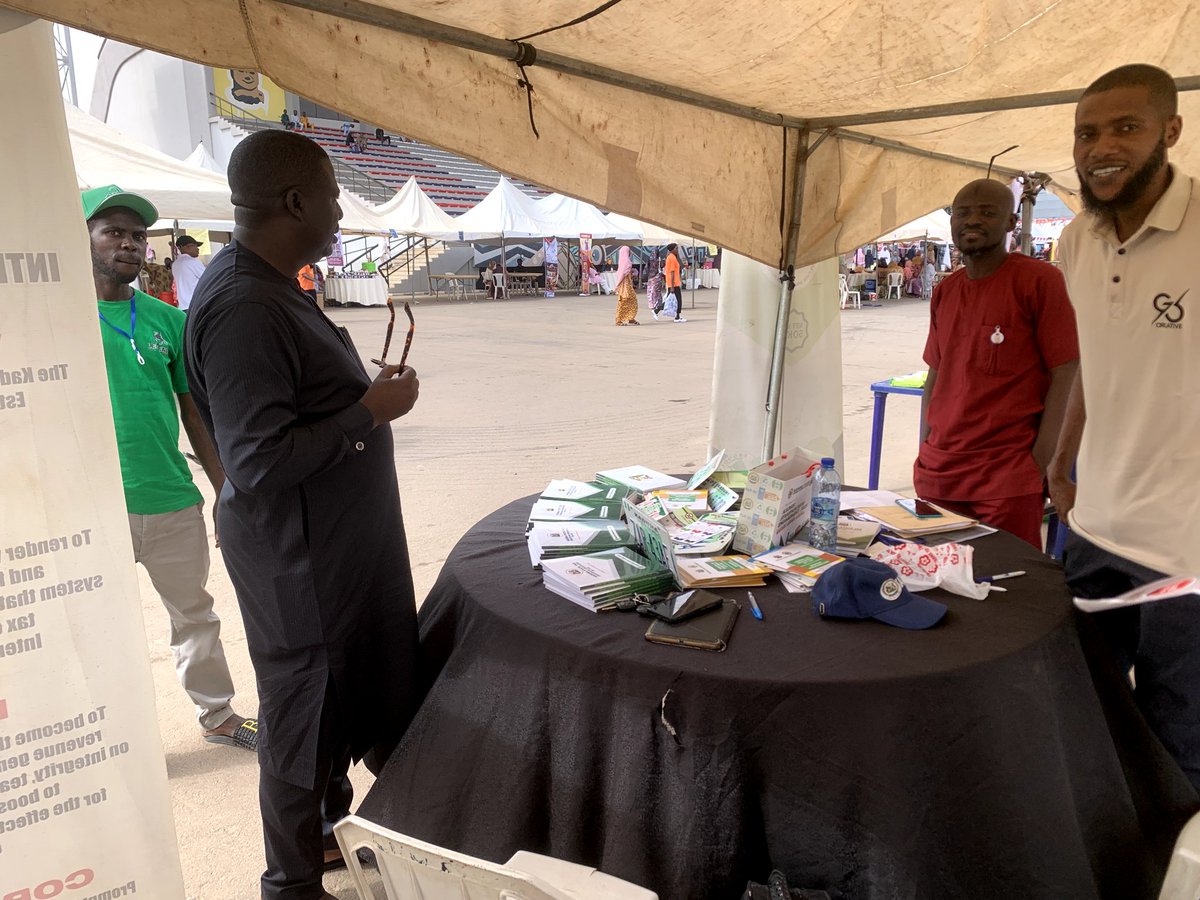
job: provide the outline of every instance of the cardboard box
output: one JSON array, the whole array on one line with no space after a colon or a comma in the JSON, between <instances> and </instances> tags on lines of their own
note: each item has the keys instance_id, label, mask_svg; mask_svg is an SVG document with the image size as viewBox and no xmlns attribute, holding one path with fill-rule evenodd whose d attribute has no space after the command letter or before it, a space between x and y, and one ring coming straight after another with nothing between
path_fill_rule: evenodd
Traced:
<instances>
[{"instance_id":1,"label":"cardboard box","mask_svg":"<svg viewBox=\"0 0 1200 900\"><path fill-rule=\"evenodd\" d=\"M743 553L756 554L788 543L809 521L813 476L820 467L820 461L801 448L794 448L751 470L747 478L733 544L734 549Z\"/></svg>"}]
</instances>

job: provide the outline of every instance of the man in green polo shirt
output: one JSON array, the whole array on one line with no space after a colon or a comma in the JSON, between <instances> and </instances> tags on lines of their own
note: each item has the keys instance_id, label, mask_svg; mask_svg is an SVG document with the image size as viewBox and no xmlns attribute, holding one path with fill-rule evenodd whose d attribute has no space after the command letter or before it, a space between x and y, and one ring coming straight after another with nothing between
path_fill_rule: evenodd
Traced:
<instances>
[{"instance_id":1,"label":"man in green polo shirt","mask_svg":"<svg viewBox=\"0 0 1200 900\"><path fill-rule=\"evenodd\" d=\"M83 207L88 226L101 332L135 560L145 567L171 619L171 641L178 677L195 706L205 741L256 750L258 722L240 717L232 710L233 685L220 640L220 622L207 589L209 554L200 493L178 444L181 419L195 453L219 496L225 479L222 467L189 393L183 359L185 313L131 287L145 260L148 228L158 219L157 209L145 198L111 185L82 192Z\"/></svg>"}]
</instances>

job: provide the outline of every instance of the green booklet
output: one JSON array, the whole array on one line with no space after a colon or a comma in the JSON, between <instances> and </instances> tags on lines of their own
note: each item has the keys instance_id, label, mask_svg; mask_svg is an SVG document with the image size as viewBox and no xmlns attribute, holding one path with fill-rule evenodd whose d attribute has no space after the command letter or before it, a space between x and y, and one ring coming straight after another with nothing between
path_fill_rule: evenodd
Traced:
<instances>
[{"instance_id":1,"label":"green booklet","mask_svg":"<svg viewBox=\"0 0 1200 900\"><path fill-rule=\"evenodd\" d=\"M639 465L625 467L597 472L596 480L602 483L624 486L645 493L655 490L681 488L686 484L683 480Z\"/></svg>"},{"instance_id":2,"label":"green booklet","mask_svg":"<svg viewBox=\"0 0 1200 900\"><path fill-rule=\"evenodd\" d=\"M619 600L629 597L636 593L658 593L667 591L673 582L671 572L660 564L647 558L631 548L627 547L558 559L543 559L542 564L544 585L551 591L593 611L610 608Z\"/></svg>"},{"instance_id":3,"label":"green booklet","mask_svg":"<svg viewBox=\"0 0 1200 900\"><path fill-rule=\"evenodd\" d=\"M529 522L526 538L532 564L536 568L543 559L566 557L635 545L635 540L628 526L620 522L605 523L581 520L570 522Z\"/></svg>"},{"instance_id":4,"label":"green booklet","mask_svg":"<svg viewBox=\"0 0 1200 900\"><path fill-rule=\"evenodd\" d=\"M564 521L585 519L590 520L617 521L621 519L622 507L620 502L602 502L590 503L586 501L538 499L534 504L529 517L529 521Z\"/></svg>"},{"instance_id":5,"label":"green booklet","mask_svg":"<svg viewBox=\"0 0 1200 900\"><path fill-rule=\"evenodd\" d=\"M631 490L627 487L595 481L585 482L569 479L554 479L541 494L542 499L567 500L590 503L620 503Z\"/></svg>"}]
</instances>

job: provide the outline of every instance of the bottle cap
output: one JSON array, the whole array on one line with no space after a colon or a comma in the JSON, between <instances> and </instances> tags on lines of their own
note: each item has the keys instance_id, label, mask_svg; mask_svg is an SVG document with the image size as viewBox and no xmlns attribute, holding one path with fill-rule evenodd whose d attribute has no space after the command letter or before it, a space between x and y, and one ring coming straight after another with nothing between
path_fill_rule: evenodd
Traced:
<instances>
[{"instance_id":1,"label":"bottle cap","mask_svg":"<svg viewBox=\"0 0 1200 900\"><path fill-rule=\"evenodd\" d=\"M822 467L829 468L833 468L835 464L834 458L830 457L823 457L821 460Z\"/></svg>"}]
</instances>

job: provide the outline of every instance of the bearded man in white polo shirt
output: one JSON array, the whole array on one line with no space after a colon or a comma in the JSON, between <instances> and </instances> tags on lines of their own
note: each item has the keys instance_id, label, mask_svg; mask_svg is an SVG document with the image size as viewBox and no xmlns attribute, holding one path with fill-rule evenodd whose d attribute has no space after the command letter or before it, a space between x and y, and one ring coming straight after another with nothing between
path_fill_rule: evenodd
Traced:
<instances>
[{"instance_id":1,"label":"bearded man in white polo shirt","mask_svg":"<svg viewBox=\"0 0 1200 900\"><path fill-rule=\"evenodd\" d=\"M1072 528L1063 559L1068 583L1078 597L1109 597L1166 575L1200 575L1200 311L1190 311L1200 296L1200 183L1167 163L1168 150L1178 142L1182 128L1175 84L1167 72L1148 65L1128 65L1109 72L1088 87L1076 108L1074 158L1086 211L1064 230L1059 254L1076 314L1082 360L1049 476L1053 500ZM1200 597L1188 596L1097 614L1097 620L1122 665L1133 668L1137 702L1149 723L1195 785L1200 789ZM1077 488L1069 476L1075 465Z\"/></svg>"}]
</instances>

